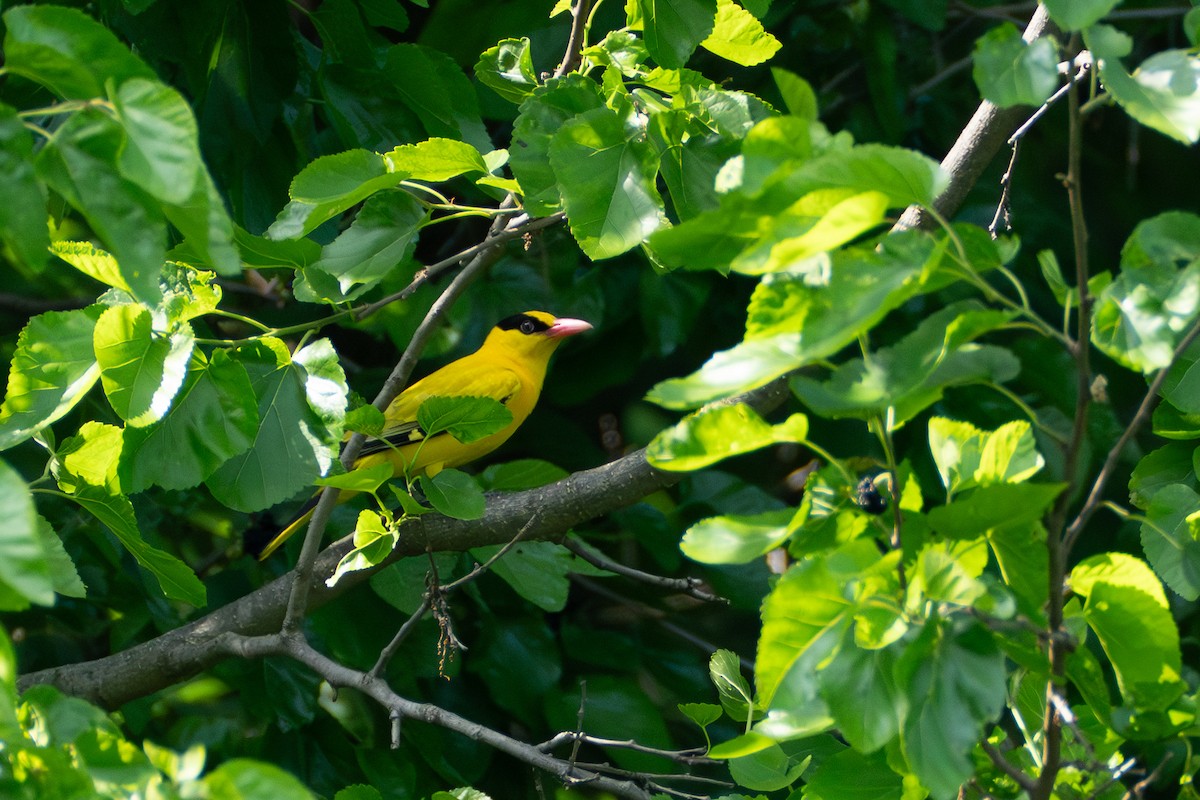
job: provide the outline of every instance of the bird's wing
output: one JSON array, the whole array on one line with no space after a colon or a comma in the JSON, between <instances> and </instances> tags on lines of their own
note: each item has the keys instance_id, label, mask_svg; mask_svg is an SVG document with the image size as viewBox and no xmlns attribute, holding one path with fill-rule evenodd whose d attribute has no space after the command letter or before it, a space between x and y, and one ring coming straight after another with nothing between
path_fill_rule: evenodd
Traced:
<instances>
[{"instance_id":1,"label":"bird's wing","mask_svg":"<svg viewBox=\"0 0 1200 800\"><path fill-rule=\"evenodd\" d=\"M523 388L520 376L512 370L468 356L446 366L414 384L393 401L385 413L385 426L379 437L369 438L360 454L365 455L417 442L427 437L417 422L417 412L422 402L432 396L463 397L489 397L505 404Z\"/></svg>"}]
</instances>

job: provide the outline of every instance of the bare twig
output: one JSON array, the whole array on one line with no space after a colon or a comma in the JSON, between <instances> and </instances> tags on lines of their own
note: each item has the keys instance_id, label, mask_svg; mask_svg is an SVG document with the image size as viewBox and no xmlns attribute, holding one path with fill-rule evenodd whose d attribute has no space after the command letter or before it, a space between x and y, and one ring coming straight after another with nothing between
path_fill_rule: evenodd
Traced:
<instances>
[{"instance_id":1,"label":"bare twig","mask_svg":"<svg viewBox=\"0 0 1200 800\"><path fill-rule=\"evenodd\" d=\"M586 45L585 38L588 18L592 4L591 0L575 0L571 10L572 16L572 24L565 55L562 62L554 73L554 77L562 77L578 68L581 62L582 51Z\"/></svg>"},{"instance_id":2,"label":"bare twig","mask_svg":"<svg viewBox=\"0 0 1200 800\"><path fill-rule=\"evenodd\" d=\"M1123 796L1122 800L1140 800L1144 797L1144 793L1150 786L1160 775L1165 767L1174 758L1174 752L1168 751L1164 755L1157 766L1146 777L1139 781Z\"/></svg>"},{"instance_id":3,"label":"bare twig","mask_svg":"<svg viewBox=\"0 0 1200 800\"><path fill-rule=\"evenodd\" d=\"M1004 754L989 742L985 740L981 742L981 747L995 766L1016 782L1021 789L1026 792L1032 792L1036 784L1035 780L1005 758Z\"/></svg>"},{"instance_id":4,"label":"bare twig","mask_svg":"<svg viewBox=\"0 0 1200 800\"><path fill-rule=\"evenodd\" d=\"M577 730L560 732L550 739L538 745L538 749L544 752L551 752L558 747L569 742L580 742L600 747L626 749L658 756L686 765L703 764L716 764L721 762L704 756L706 749L701 747L678 750L668 750L640 744L632 740L618 740L593 736Z\"/></svg>"},{"instance_id":5,"label":"bare twig","mask_svg":"<svg viewBox=\"0 0 1200 800\"><path fill-rule=\"evenodd\" d=\"M585 546L577 540L568 537L562 543L565 548L594 566L638 581L669 590L683 592L697 599L709 602L729 603L726 599L712 593L706 589L700 579L690 578L676 579L644 572L612 560Z\"/></svg>"}]
</instances>

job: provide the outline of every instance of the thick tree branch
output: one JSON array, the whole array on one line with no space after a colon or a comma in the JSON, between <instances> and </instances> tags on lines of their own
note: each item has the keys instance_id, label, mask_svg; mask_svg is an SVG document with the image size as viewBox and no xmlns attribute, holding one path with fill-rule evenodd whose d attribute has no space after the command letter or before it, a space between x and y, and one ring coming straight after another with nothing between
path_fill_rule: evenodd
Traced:
<instances>
[{"instance_id":1,"label":"thick tree branch","mask_svg":"<svg viewBox=\"0 0 1200 800\"><path fill-rule=\"evenodd\" d=\"M934 202L934 207L940 216L948 219L956 213L986 168L1027 115L1027 107L1019 106L1002 109L985 100L980 105L942 162L942 166L950 176L949 185ZM1024 32L1024 39L1028 42L1057 32L1044 7L1039 4ZM897 229L919 228L931 224L930 215L914 205L905 211L896 225Z\"/></svg>"},{"instance_id":2,"label":"thick tree branch","mask_svg":"<svg viewBox=\"0 0 1200 800\"><path fill-rule=\"evenodd\" d=\"M553 484L528 491L489 496L487 514L476 521L460 521L429 513L405 523L396 549L385 565L404 557L423 554L429 551L461 551L477 547L507 543L530 520L532 508L540 510L525 537L530 540L554 540L576 525L636 502L646 495L677 482L683 475L651 468L641 450L608 464L575 474ZM229 656L213 647L214 640L225 634L260 635L279 630L287 604L292 577L292 572L195 621L128 650L95 660L46 669L20 677L21 690L37 684L50 684L67 693L111 709L193 677ZM370 578L374 569L347 574L331 589L324 582L353 543L348 536L327 548L317 557L307 607L315 609ZM785 378L730 401L743 401L760 411L775 407L788 395Z\"/></svg>"}]
</instances>

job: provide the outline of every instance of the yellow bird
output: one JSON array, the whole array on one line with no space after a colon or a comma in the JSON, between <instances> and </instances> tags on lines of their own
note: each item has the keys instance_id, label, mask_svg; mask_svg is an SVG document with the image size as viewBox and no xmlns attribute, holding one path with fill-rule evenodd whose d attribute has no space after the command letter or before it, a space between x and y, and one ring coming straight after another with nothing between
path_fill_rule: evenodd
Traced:
<instances>
[{"instance_id":1,"label":"yellow bird","mask_svg":"<svg viewBox=\"0 0 1200 800\"><path fill-rule=\"evenodd\" d=\"M488 454L509 439L534 409L543 385L550 357L565 338L593 328L587 321L557 317L542 311L530 311L502 319L489 333L480 349L439 369L405 389L384 411L385 425L380 437L369 437L352 467L359 468L390 462L395 476L433 475L443 469L459 466ZM504 404L512 414L512 423L498 432L464 445L447 432L427 438L416 422L418 409L423 401L432 396L463 397L490 397ZM267 558L310 519L316 499L315 495L302 515L280 532L259 554L259 560ZM342 498L347 499L353 493L343 491Z\"/></svg>"}]
</instances>

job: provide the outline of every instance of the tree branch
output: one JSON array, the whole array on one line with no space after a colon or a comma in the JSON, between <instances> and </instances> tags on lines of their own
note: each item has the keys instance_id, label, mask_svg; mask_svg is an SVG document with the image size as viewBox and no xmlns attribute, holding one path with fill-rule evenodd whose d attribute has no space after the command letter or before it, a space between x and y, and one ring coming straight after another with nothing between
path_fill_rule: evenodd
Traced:
<instances>
[{"instance_id":1,"label":"tree branch","mask_svg":"<svg viewBox=\"0 0 1200 800\"><path fill-rule=\"evenodd\" d=\"M1026 116L1026 107L1019 106L1002 109L985 100L980 105L942 162L942 166L950 176L950 183L934 202L934 207L940 216L948 219L956 213L983 172ZM1039 4L1024 32L1024 40L1029 42L1057 32L1044 7ZM924 227L932 223L929 214L916 206L911 206L903 213L895 228L899 230Z\"/></svg>"},{"instance_id":2,"label":"tree branch","mask_svg":"<svg viewBox=\"0 0 1200 800\"><path fill-rule=\"evenodd\" d=\"M404 523L396 550L377 570L404 557L435 551L459 551L507 542L528 520L531 507L542 511L525 537L528 541L558 539L571 527L626 506L683 478L682 473L670 473L650 467L641 449L612 463L574 474L553 484L522 492L489 495L487 513L479 520L461 521L430 513ZM293 574L289 573L195 621L125 651L90 661L47 669L21 676L19 683L22 690L37 684L52 684L64 692L112 709L190 678L229 657L212 645L220 635L255 636L278 631L283 620ZM353 547L349 536L326 548L316 560L307 607L312 611L367 580L377 569L346 574L332 589L324 584L342 556ZM788 395L786 377L727 402L741 401L762 412L778 405Z\"/></svg>"}]
</instances>

